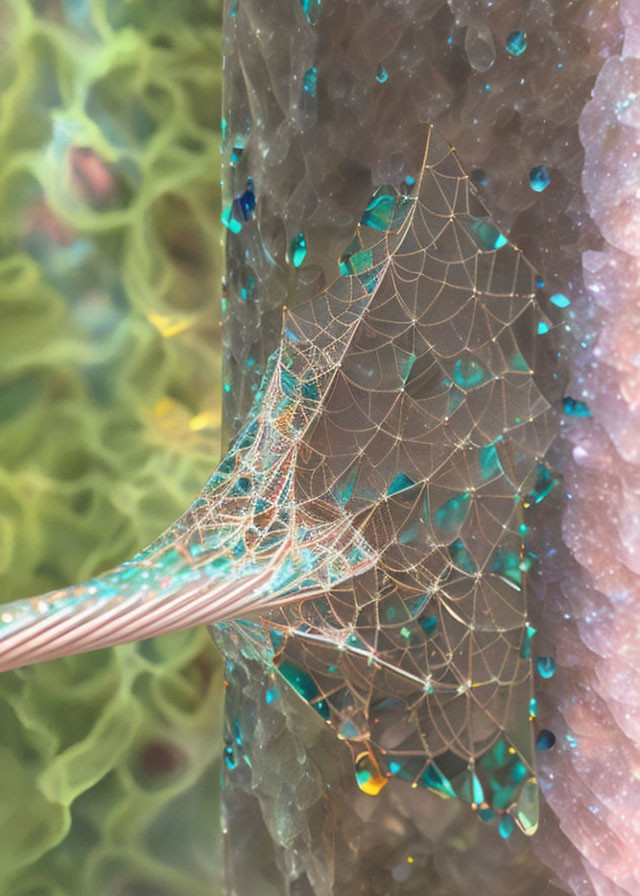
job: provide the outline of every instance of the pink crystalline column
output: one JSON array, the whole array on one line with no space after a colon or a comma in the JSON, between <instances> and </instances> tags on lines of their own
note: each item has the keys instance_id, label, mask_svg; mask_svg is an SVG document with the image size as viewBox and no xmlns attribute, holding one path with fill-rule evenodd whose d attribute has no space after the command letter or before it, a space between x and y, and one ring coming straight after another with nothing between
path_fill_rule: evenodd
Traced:
<instances>
[{"instance_id":1,"label":"pink crystalline column","mask_svg":"<svg viewBox=\"0 0 640 896\"><path fill-rule=\"evenodd\" d=\"M623 53L606 59L580 121L580 135L586 151L582 182L592 218L603 237L602 250L583 253L584 280L589 294L575 303L572 327L581 335L568 394L588 402L594 417L585 419L565 418L565 437L570 441L564 486L570 496L563 520L563 538L573 557L558 570L557 590L549 588L548 612L557 619L554 648L560 671L544 690L559 738L556 753L540 762L545 795L564 832L581 853L586 875L598 896L635 896L640 893L640 167L640 3L636 0L622 0L620 14L625 30ZM541 852L553 851L551 842L541 844ZM586 882L580 892L592 891Z\"/></svg>"}]
</instances>

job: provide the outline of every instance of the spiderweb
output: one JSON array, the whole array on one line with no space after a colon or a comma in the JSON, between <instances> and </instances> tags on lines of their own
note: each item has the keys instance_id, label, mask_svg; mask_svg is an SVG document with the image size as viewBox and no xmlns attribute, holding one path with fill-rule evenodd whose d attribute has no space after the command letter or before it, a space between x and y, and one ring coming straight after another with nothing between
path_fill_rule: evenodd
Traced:
<instances>
[{"instance_id":1,"label":"spiderweb","mask_svg":"<svg viewBox=\"0 0 640 896\"><path fill-rule=\"evenodd\" d=\"M536 386L538 312L532 268L492 222L451 149L431 127L423 166L411 196L384 188L373 196L340 263L340 277L324 292L284 316L282 341L271 359L246 424L196 502L172 528L130 562L83 585L5 606L0 621L0 669L202 623L216 623L279 672L352 746L359 786L374 795L394 776L468 802L486 817L514 818L528 834L537 825L537 792L533 753L530 643L534 630L526 623L526 571L535 559L524 549L524 506L542 499L554 482L540 461L554 434L550 407Z\"/></svg>"},{"instance_id":2,"label":"spiderweb","mask_svg":"<svg viewBox=\"0 0 640 896\"><path fill-rule=\"evenodd\" d=\"M537 816L531 720L534 715L524 577L531 561L523 545L523 506L543 496L550 478L539 462L552 437L548 405L534 384L533 359L538 321L533 270L490 220L450 147L431 128L423 168L413 198L382 192L373 198L341 263L342 277L319 297L287 315L278 364L283 399L273 405L273 423L299 430L292 489L298 516L310 529L344 513L375 555L375 564L318 598L293 603L258 617L277 669L352 746L361 788L374 794L395 774L451 797L459 796L486 813L511 811L525 832L534 832ZM312 419L291 424L303 395L318 403Z\"/></svg>"}]
</instances>

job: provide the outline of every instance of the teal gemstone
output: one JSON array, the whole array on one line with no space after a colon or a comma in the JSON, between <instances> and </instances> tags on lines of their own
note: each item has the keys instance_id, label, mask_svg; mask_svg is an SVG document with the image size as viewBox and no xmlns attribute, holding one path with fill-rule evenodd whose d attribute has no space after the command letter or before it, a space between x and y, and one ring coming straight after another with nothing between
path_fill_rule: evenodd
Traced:
<instances>
[{"instance_id":1,"label":"teal gemstone","mask_svg":"<svg viewBox=\"0 0 640 896\"><path fill-rule=\"evenodd\" d=\"M395 775L399 774L402 769L402 765L396 761L391 761L389 764L389 771Z\"/></svg>"},{"instance_id":2,"label":"teal gemstone","mask_svg":"<svg viewBox=\"0 0 640 896\"><path fill-rule=\"evenodd\" d=\"M550 679L555 674L557 667L556 660L552 657L538 657L536 664L536 667L539 675L544 679Z\"/></svg>"},{"instance_id":3,"label":"teal gemstone","mask_svg":"<svg viewBox=\"0 0 640 896\"><path fill-rule=\"evenodd\" d=\"M487 251L500 249L508 243L508 239L497 228L490 220L482 218L475 219L467 216L460 216L467 226L472 237L473 237L480 248Z\"/></svg>"},{"instance_id":4,"label":"teal gemstone","mask_svg":"<svg viewBox=\"0 0 640 896\"><path fill-rule=\"evenodd\" d=\"M292 372L281 366L281 385L283 393L290 398L294 398L297 392L298 380Z\"/></svg>"},{"instance_id":5,"label":"teal gemstone","mask_svg":"<svg viewBox=\"0 0 640 896\"><path fill-rule=\"evenodd\" d=\"M269 634L274 652L278 652L284 643L284 635L279 631L275 629L269 630Z\"/></svg>"},{"instance_id":6,"label":"teal gemstone","mask_svg":"<svg viewBox=\"0 0 640 896\"><path fill-rule=\"evenodd\" d=\"M522 571L520 567L520 557L518 553L500 548L494 553L492 571L501 578L520 590L522 583Z\"/></svg>"},{"instance_id":7,"label":"teal gemstone","mask_svg":"<svg viewBox=\"0 0 640 896\"><path fill-rule=\"evenodd\" d=\"M394 478L388 487L387 494L389 496L412 487L415 483L410 477L400 471Z\"/></svg>"},{"instance_id":8,"label":"teal gemstone","mask_svg":"<svg viewBox=\"0 0 640 896\"><path fill-rule=\"evenodd\" d=\"M471 497L468 492L463 492L453 497L444 503L438 510L435 515L435 522L445 540L449 540L457 532L464 521L469 510Z\"/></svg>"},{"instance_id":9,"label":"teal gemstone","mask_svg":"<svg viewBox=\"0 0 640 896\"><path fill-rule=\"evenodd\" d=\"M221 221L232 233L237 234L242 230L242 224L234 215L234 207L232 203L224 209L221 216Z\"/></svg>"},{"instance_id":10,"label":"teal gemstone","mask_svg":"<svg viewBox=\"0 0 640 896\"><path fill-rule=\"evenodd\" d=\"M405 605L408 612L413 616L419 615L428 602L430 595L427 594L406 600Z\"/></svg>"},{"instance_id":11,"label":"teal gemstone","mask_svg":"<svg viewBox=\"0 0 640 896\"><path fill-rule=\"evenodd\" d=\"M505 47L508 53L513 56L519 56L523 54L527 47L527 37L526 33L520 30L514 30L509 33L505 42Z\"/></svg>"},{"instance_id":12,"label":"teal gemstone","mask_svg":"<svg viewBox=\"0 0 640 896\"><path fill-rule=\"evenodd\" d=\"M305 399L315 401L319 400L319 392L316 383L313 381L308 381L303 383L301 390L301 394Z\"/></svg>"},{"instance_id":13,"label":"teal gemstone","mask_svg":"<svg viewBox=\"0 0 640 896\"><path fill-rule=\"evenodd\" d=\"M328 704L326 700L322 699L311 703L314 709L326 720L330 720L330 709Z\"/></svg>"},{"instance_id":14,"label":"teal gemstone","mask_svg":"<svg viewBox=\"0 0 640 896\"><path fill-rule=\"evenodd\" d=\"M511 835L514 829L514 822L512 818L508 814L503 814L498 827L499 832L500 836L504 839L508 839Z\"/></svg>"},{"instance_id":15,"label":"teal gemstone","mask_svg":"<svg viewBox=\"0 0 640 896\"><path fill-rule=\"evenodd\" d=\"M373 265L373 259L371 250L362 250L342 259L342 263L344 263L344 268L347 274L361 274L369 270Z\"/></svg>"},{"instance_id":16,"label":"teal gemstone","mask_svg":"<svg viewBox=\"0 0 640 896\"><path fill-rule=\"evenodd\" d=\"M565 295L561 293L558 293L551 295L549 301L557 307L563 309L567 307L571 304L570 299Z\"/></svg>"},{"instance_id":17,"label":"teal gemstone","mask_svg":"<svg viewBox=\"0 0 640 896\"><path fill-rule=\"evenodd\" d=\"M489 376L482 365L474 359L469 357L464 357L457 360L454 367L454 380L458 386L467 389L473 389L489 378Z\"/></svg>"},{"instance_id":18,"label":"teal gemstone","mask_svg":"<svg viewBox=\"0 0 640 896\"><path fill-rule=\"evenodd\" d=\"M530 659L532 642L537 630L534 627L527 623L525 630L520 656L525 659Z\"/></svg>"},{"instance_id":19,"label":"teal gemstone","mask_svg":"<svg viewBox=\"0 0 640 896\"><path fill-rule=\"evenodd\" d=\"M587 417L591 416L591 412L587 404L583 401L566 396L563 399L563 410L566 415L577 417Z\"/></svg>"},{"instance_id":20,"label":"teal gemstone","mask_svg":"<svg viewBox=\"0 0 640 896\"><path fill-rule=\"evenodd\" d=\"M537 700L535 697L531 697L529 704L529 714L531 718L536 718L537 714Z\"/></svg>"},{"instance_id":21,"label":"teal gemstone","mask_svg":"<svg viewBox=\"0 0 640 896\"><path fill-rule=\"evenodd\" d=\"M369 201L360 219L360 224L381 231L397 231L401 225L407 213L410 199L384 193L378 191Z\"/></svg>"},{"instance_id":22,"label":"teal gemstone","mask_svg":"<svg viewBox=\"0 0 640 896\"><path fill-rule=\"evenodd\" d=\"M456 794L450 782L434 763L431 763L420 777L419 782L421 786L441 794L446 797L455 798Z\"/></svg>"},{"instance_id":23,"label":"teal gemstone","mask_svg":"<svg viewBox=\"0 0 640 896\"><path fill-rule=\"evenodd\" d=\"M477 813L478 816L482 821L487 823L492 821L496 816L495 811L491 809L479 809Z\"/></svg>"},{"instance_id":24,"label":"teal gemstone","mask_svg":"<svg viewBox=\"0 0 640 896\"><path fill-rule=\"evenodd\" d=\"M273 703L278 697L278 691L276 687L270 687L266 690L265 697L265 702L269 705Z\"/></svg>"},{"instance_id":25,"label":"teal gemstone","mask_svg":"<svg viewBox=\"0 0 640 896\"><path fill-rule=\"evenodd\" d=\"M340 727L340 733L343 737L348 738L355 738L359 736L359 732L355 725L350 720L346 720Z\"/></svg>"},{"instance_id":26,"label":"teal gemstone","mask_svg":"<svg viewBox=\"0 0 640 896\"><path fill-rule=\"evenodd\" d=\"M223 753L224 759L226 765L229 770L234 770L237 766L237 761L232 747L228 745L224 749Z\"/></svg>"},{"instance_id":27,"label":"teal gemstone","mask_svg":"<svg viewBox=\"0 0 640 896\"><path fill-rule=\"evenodd\" d=\"M449 546L449 553L454 564L466 573L471 574L476 571L476 566L469 552L459 538Z\"/></svg>"},{"instance_id":28,"label":"teal gemstone","mask_svg":"<svg viewBox=\"0 0 640 896\"><path fill-rule=\"evenodd\" d=\"M544 321L539 321L537 329L537 335L544 335L548 333L550 328L548 324Z\"/></svg>"},{"instance_id":29,"label":"teal gemstone","mask_svg":"<svg viewBox=\"0 0 640 896\"><path fill-rule=\"evenodd\" d=\"M356 463L345 473L334 487L333 492L335 498L340 505L344 507L352 496L357 482L360 466L360 462L356 460Z\"/></svg>"},{"instance_id":30,"label":"teal gemstone","mask_svg":"<svg viewBox=\"0 0 640 896\"><path fill-rule=\"evenodd\" d=\"M537 504L541 502L551 491L557 483L556 479L552 478L551 474L548 468L542 464L538 464L536 481L533 489L530 495L531 499Z\"/></svg>"},{"instance_id":31,"label":"teal gemstone","mask_svg":"<svg viewBox=\"0 0 640 896\"><path fill-rule=\"evenodd\" d=\"M433 636L437 629L438 625L438 617L434 615L426 617L419 619L419 622L426 636L429 637Z\"/></svg>"},{"instance_id":32,"label":"teal gemstone","mask_svg":"<svg viewBox=\"0 0 640 896\"><path fill-rule=\"evenodd\" d=\"M478 450L480 471L483 482L489 481L502 472L502 468L499 459L498 453L494 442Z\"/></svg>"},{"instance_id":33,"label":"teal gemstone","mask_svg":"<svg viewBox=\"0 0 640 896\"><path fill-rule=\"evenodd\" d=\"M308 701L311 701L319 695L317 687L311 676L303 670L298 668L288 661L285 661L278 666L278 671L301 696Z\"/></svg>"},{"instance_id":34,"label":"teal gemstone","mask_svg":"<svg viewBox=\"0 0 640 896\"><path fill-rule=\"evenodd\" d=\"M400 349L396 349L396 353L398 365L398 369L403 382L406 383L416 359L416 354L404 352Z\"/></svg>"},{"instance_id":35,"label":"teal gemstone","mask_svg":"<svg viewBox=\"0 0 640 896\"><path fill-rule=\"evenodd\" d=\"M301 232L292 240L290 253L292 261L295 267L298 268L302 265L307 255L307 246L304 234Z\"/></svg>"},{"instance_id":36,"label":"teal gemstone","mask_svg":"<svg viewBox=\"0 0 640 896\"><path fill-rule=\"evenodd\" d=\"M551 178L549 170L544 166L535 166L529 173L529 179L531 187L535 192L542 192L549 185Z\"/></svg>"}]
</instances>

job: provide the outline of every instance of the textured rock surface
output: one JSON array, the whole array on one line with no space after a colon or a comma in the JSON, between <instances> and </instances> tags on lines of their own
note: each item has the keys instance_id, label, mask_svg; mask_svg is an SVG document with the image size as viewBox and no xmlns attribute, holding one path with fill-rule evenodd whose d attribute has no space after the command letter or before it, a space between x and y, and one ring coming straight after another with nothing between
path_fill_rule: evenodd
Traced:
<instances>
[{"instance_id":1,"label":"textured rock surface","mask_svg":"<svg viewBox=\"0 0 640 896\"><path fill-rule=\"evenodd\" d=\"M573 3L386 2L373 11L363 3L265 2L242 0L226 9L225 188L229 204L253 177L257 206L254 222L229 239L226 345L227 419L232 431L246 411L266 358L280 335L281 307L310 297L335 276L337 262L374 187L415 176L428 122L435 122L472 173L495 219L540 270L546 296L565 294L571 303L563 315L549 302L560 372L566 360L573 366L565 393L592 406L593 418L566 417L565 437L556 447L554 461L565 476L566 499L558 488L532 521L542 563L529 602L538 633L534 651L559 660L555 678L538 682L539 723L555 732L558 745L540 763L545 802L541 827L531 846L517 838L504 844L460 807L427 794L387 787L375 801L360 794L352 780L348 753L280 681L277 700L264 701L271 684L259 665L246 660L229 643L228 738L233 754L226 779L227 887L231 894L415 893L428 883L433 893L553 893L559 885L578 896L635 894L640 890L634 860L638 829L636 684L638 641L633 614L638 523L635 424L638 344L633 326L638 284L636 111L638 34L633 3ZM518 56L504 49L509 33L527 32L527 49ZM542 165L551 179L542 191L533 190L529 172ZM308 253L300 264L293 264L294 239L302 232ZM232 726L237 719L242 733L238 744Z\"/></svg>"}]
</instances>

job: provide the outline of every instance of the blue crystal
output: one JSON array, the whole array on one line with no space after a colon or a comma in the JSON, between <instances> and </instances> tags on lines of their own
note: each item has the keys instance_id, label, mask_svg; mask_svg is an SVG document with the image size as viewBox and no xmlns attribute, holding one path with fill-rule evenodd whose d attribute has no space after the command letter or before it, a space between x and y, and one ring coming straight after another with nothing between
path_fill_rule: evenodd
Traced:
<instances>
[{"instance_id":1,"label":"blue crystal","mask_svg":"<svg viewBox=\"0 0 640 896\"><path fill-rule=\"evenodd\" d=\"M538 322L537 333L539 335L543 335L549 332L549 325L544 321Z\"/></svg>"},{"instance_id":2,"label":"blue crystal","mask_svg":"<svg viewBox=\"0 0 640 896\"><path fill-rule=\"evenodd\" d=\"M245 221L249 220L253 211L255 210L256 204L255 194L253 188L253 180L249 177L245 190L239 198L239 202L242 214Z\"/></svg>"},{"instance_id":3,"label":"blue crystal","mask_svg":"<svg viewBox=\"0 0 640 896\"><path fill-rule=\"evenodd\" d=\"M549 297L550 302L557 307L562 309L568 307L570 304L570 299L565 295L561 293L557 293Z\"/></svg>"},{"instance_id":4,"label":"blue crystal","mask_svg":"<svg viewBox=\"0 0 640 896\"><path fill-rule=\"evenodd\" d=\"M529 179L531 187L535 192L542 192L549 185L551 178L549 170L544 166L536 166L529 171Z\"/></svg>"},{"instance_id":5,"label":"blue crystal","mask_svg":"<svg viewBox=\"0 0 640 896\"><path fill-rule=\"evenodd\" d=\"M556 738L552 731L543 728L539 733L536 739L536 749L539 750L544 751L552 749L556 742Z\"/></svg>"},{"instance_id":6,"label":"blue crystal","mask_svg":"<svg viewBox=\"0 0 640 896\"><path fill-rule=\"evenodd\" d=\"M377 82L381 84L385 83L388 79L388 73L385 67L380 64L377 66L376 77Z\"/></svg>"},{"instance_id":7,"label":"blue crystal","mask_svg":"<svg viewBox=\"0 0 640 896\"><path fill-rule=\"evenodd\" d=\"M546 656L548 657L538 657L536 664L536 667L539 675L544 679L550 679L555 674L557 666L555 658Z\"/></svg>"},{"instance_id":8,"label":"blue crystal","mask_svg":"<svg viewBox=\"0 0 640 896\"><path fill-rule=\"evenodd\" d=\"M317 84L317 67L313 67L308 69L303 78L303 90L312 97L316 96Z\"/></svg>"},{"instance_id":9,"label":"blue crystal","mask_svg":"<svg viewBox=\"0 0 640 896\"><path fill-rule=\"evenodd\" d=\"M291 241L291 248L290 252L292 261L295 267L298 268L302 265L307 255L307 246L304 234L301 232Z\"/></svg>"},{"instance_id":10,"label":"blue crystal","mask_svg":"<svg viewBox=\"0 0 640 896\"><path fill-rule=\"evenodd\" d=\"M587 417L591 416L591 412L587 404L583 401L567 396L563 398L563 411L568 415L576 417Z\"/></svg>"},{"instance_id":11,"label":"blue crystal","mask_svg":"<svg viewBox=\"0 0 640 896\"><path fill-rule=\"evenodd\" d=\"M533 720L537 715L537 700L535 697L531 697L529 704L529 715Z\"/></svg>"},{"instance_id":12,"label":"blue crystal","mask_svg":"<svg viewBox=\"0 0 640 896\"><path fill-rule=\"evenodd\" d=\"M508 53L514 56L519 56L523 54L527 47L527 38L526 33L520 30L514 30L509 33L505 42L505 47Z\"/></svg>"},{"instance_id":13,"label":"blue crystal","mask_svg":"<svg viewBox=\"0 0 640 896\"><path fill-rule=\"evenodd\" d=\"M265 697L265 702L269 705L275 701L278 697L278 689L274 686L270 687L266 690Z\"/></svg>"},{"instance_id":14,"label":"blue crystal","mask_svg":"<svg viewBox=\"0 0 640 896\"><path fill-rule=\"evenodd\" d=\"M237 760L234 754L234 752L231 746L226 746L224 749L223 754L226 766L230 770L234 770L237 766Z\"/></svg>"}]
</instances>

